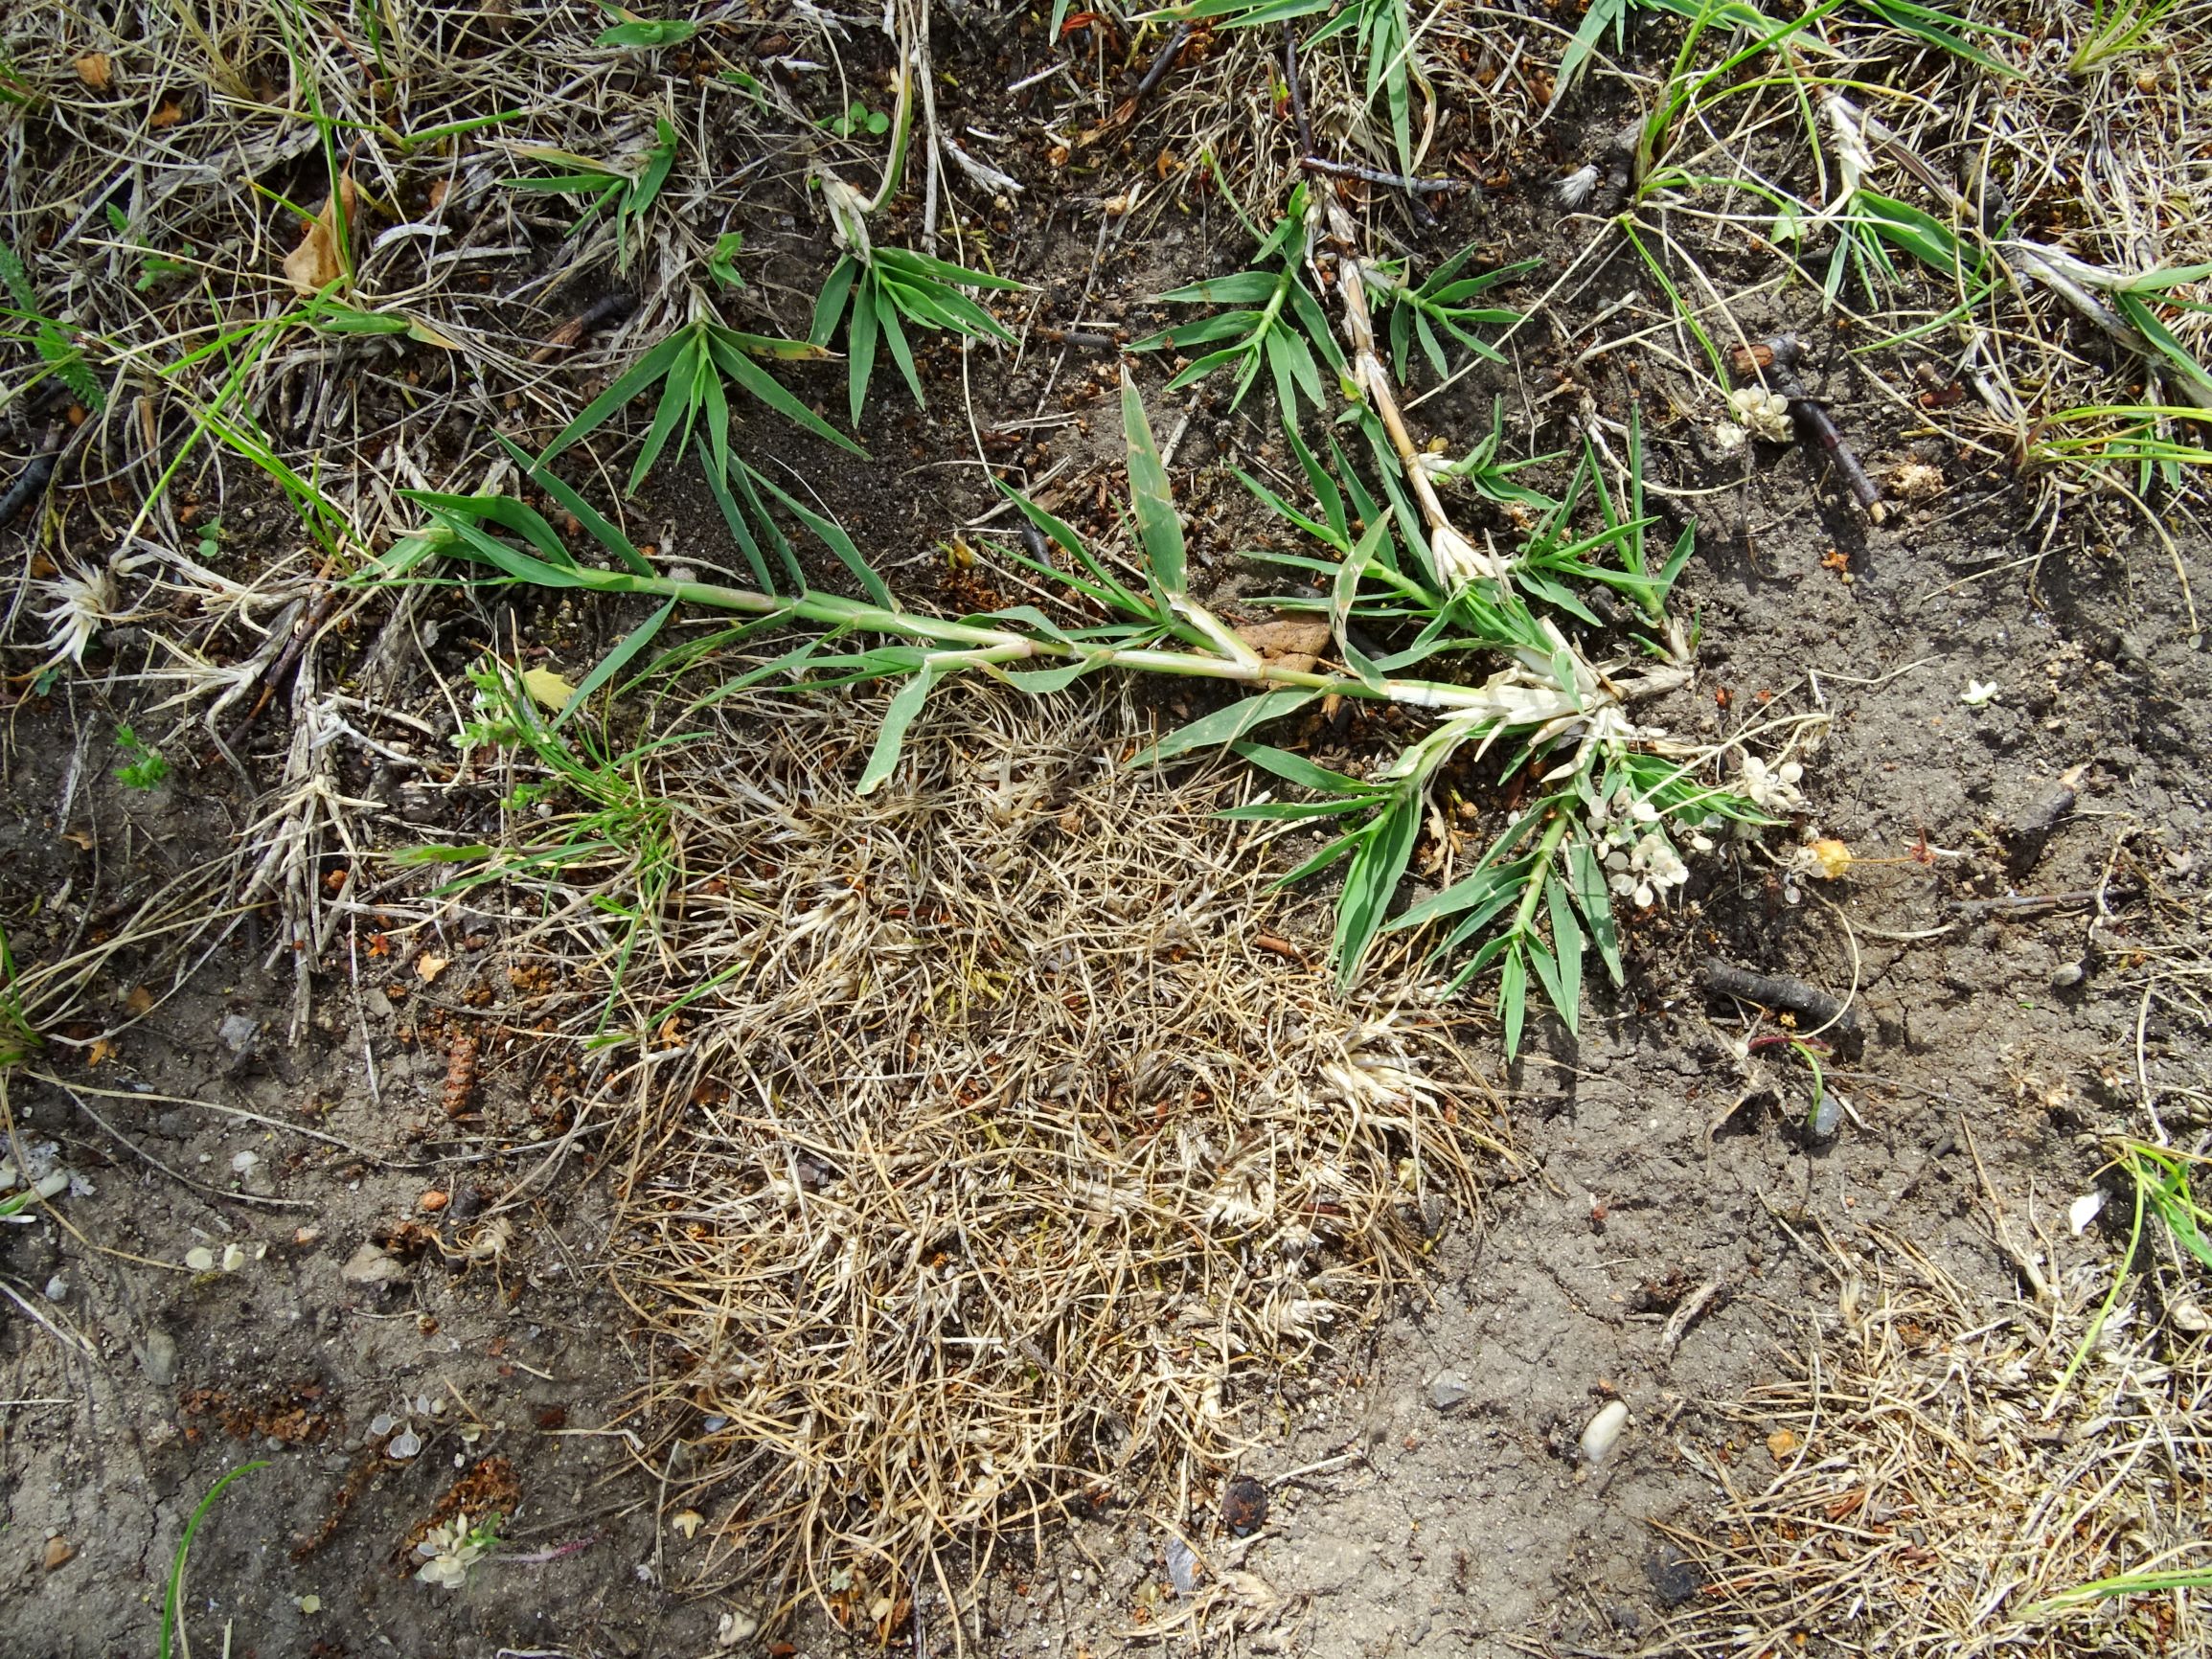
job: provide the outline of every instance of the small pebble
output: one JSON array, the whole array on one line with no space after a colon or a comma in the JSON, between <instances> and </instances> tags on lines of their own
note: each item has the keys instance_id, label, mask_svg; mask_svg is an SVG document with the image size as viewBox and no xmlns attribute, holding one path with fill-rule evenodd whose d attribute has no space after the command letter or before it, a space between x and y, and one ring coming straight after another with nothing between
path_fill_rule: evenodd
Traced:
<instances>
[{"instance_id":1,"label":"small pebble","mask_svg":"<svg viewBox=\"0 0 2212 1659\"><path fill-rule=\"evenodd\" d=\"M1220 1516L1223 1524L1234 1536L1246 1537L1266 1524L1268 1511L1268 1494L1266 1487L1250 1475L1239 1474L1226 1483L1220 1501Z\"/></svg>"},{"instance_id":2,"label":"small pebble","mask_svg":"<svg viewBox=\"0 0 2212 1659\"><path fill-rule=\"evenodd\" d=\"M1171 1581L1178 1597L1194 1594L1197 1585L1198 1569L1196 1555L1180 1538L1171 1539L1167 1549L1167 1563Z\"/></svg>"},{"instance_id":3,"label":"small pebble","mask_svg":"<svg viewBox=\"0 0 2212 1659\"><path fill-rule=\"evenodd\" d=\"M734 1611L723 1614L717 1631L718 1645L726 1649L746 1642L760 1629L761 1621L747 1611Z\"/></svg>"},{"instance_id":4,"label":"small pebble","mask_svg":"<svg viewBox=\"0 0 2212 1659\"><path fill-rule=\"evenodd\" d=\"M434 1213L445 1209L449 1201L447 1193L433 1189L422 1193L418 1200L419 1208L425 1213Z\"/></svg>"},{"instance_id":5,"label":"small pebble","mask_svg":"<svg viewBox=\"0 0 2212 1659\"><path fill-rule=\"evenodd\" d=\"M1438 1412L1448 1412L1463 1404L1472 1394L1471 1380L1464 1374L1455 1370L1444 1370L1432 1378L1429 1389L1431 1404Z\"/></svg>"},{"instance_id":6,"label":"small pebble","mask_svg":"<svg viewBox=\"0 0 2212 1659\"><path fill-rule=\"evenodd\" d=\"M47 1281L43 1290L44 1297L50 1302L58 1304L67 1300L71 1287L68 1280L62 1274L56 1274Z\"/></svg>"},{"instance_id":7,"label":"small pebble","mask_svg":"<svg viewBox=\"0 0 2212 1659\"><path fill-rule=\"evenodd\" d=\"M341 1278L350 1283L363 1284L378 1284L403 1278L405 1270L402 1264L374 1243L364 1242L341 1269Z\"/></svg>"},{"instance_id":8,"label":"small pebble","mask_svg":"<svg viewBox=\"0 0 2212 1659\"><path fill-rule=\"evenodd\" d=\"M235 1013L227 1016L218 1027L219 1039L236 1054L242 1056L253 1050L260 1034L259 1023L246 1015Z\"/></svg>"},{"instance_id":9,"label":"small pebble","mask_svg":"<svg viewBox=\"0 0 2212 1659\"><path fill-rule=\"evenodd\" d=\"M147 1335L140 1352L141 1365L149 1381L158 1386L167 1386L176 1380L178 1353L176 1342L167 1331L155 1330Z\"/></svg>"},{"instance_id":10,"label":"small pebble","mask_svg":"<svg viewBox=\"0 0 2212 1659\"><path fill-rule=\"evenodd\" d=\"M2062 990L2079 985L2085 977L2085 970L2079 962L2062 964L2050 976L2050 986L2055 990Z\"/></svg>"},{"instance_id":11,"label":"small pebble","mask_svg":"<svg viewBox=\"0 0 2212 1659\"><path fill-rule=\"evenodd\" d=\"M251 1149L244 1149L235 1154L230 1162L233 1173L243 1174L251 1170L260 1161L259 1154Z\"/></svg>"},{"instance_id":12,"label":"small pebble","mask_svg":"<svg viewBox=\"0 0 2212 1659\"><path fill-rule=\"evenodd\" d=\"M56 1570L74 1558L77 1553L76 1549L61 1537L57 1536L47 1540L43 1557L44 1569L50 1572Z\"/></svg>"},{"instance_id":13,"label":"small pebble","mask_svg":"<svg viewBox=\"0 0 2212 1659\"><path fill-rule=\"evenodd\" d=\"M1614 1400L1606 1405L1587 1425L1580 1439L1579 1449L1584 1465L1594 1467L1601 1465L1614 1448L1629 1421L1629 1409L1624 1401Z\"/></svg>"}]
</instances>

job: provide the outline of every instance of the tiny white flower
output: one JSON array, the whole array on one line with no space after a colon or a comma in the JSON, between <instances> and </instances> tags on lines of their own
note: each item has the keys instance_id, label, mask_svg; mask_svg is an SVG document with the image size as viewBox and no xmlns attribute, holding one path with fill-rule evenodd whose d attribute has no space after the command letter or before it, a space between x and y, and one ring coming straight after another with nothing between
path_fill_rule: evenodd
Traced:
<instances>
[{"instance_id":1,"label":"tiny white flower","mask_svg":"<svg viewBox=\"0 0 2212 1659\"><path fill-rule=\"evenodd\" d=\"M1716 448L1722 456L1735 454L1741 450L1746 441L1747 435L1744 427L1732 421L1721 421L1714 427L1713 436Z\"/></svg>"},{"instance_id":2,"label":"tiny white flower","mask_svg":"<svg viewBox=\"0 0 2212 1659\"><path fill-rule=\"evenodd\" d=\"M2001 694L2001 689L1997 682L1982 682L1970 678L1967 689L1961 693L1960 701L1967 706L1974 708L1984 707Z\"/></svg>"},{"instance_id":3,"label":"tiny white flower","mask_svg":"<svg viewBox=\"0 0 2212 1659\"><path fill-rule=\"evenodd\" d=\"M1786 443L1792 440L1795 432L1790 418L1788 398L1759 387L1741 387L1730 393L1729 403L1736 420L1753 436L1765 442Z\"/></svg>"},{"instance_id":4,"label":"tiny white flower","mask_svg":"<svg viewBox=\"0 0 2212 1659\"><path fill-rule=\"evenodd\" d=\"M467 1513L459 1513L447 1522L431 1527L416 1547L416 1554L424 1558L415 1575L418 1580L450 1590L461 1590L473 1564L489 1553L492 1539L490 1528L472 1529Z\"/></svg>"},{"instance_id":5,"label":"tiny white flower","mask_svg":"<svg viewBox=\"0 0 2212 1659\"><path fill-rule=\"evenodd\" d=\"M1803 798L1796 786L1803 774L1803 767L1795 761L1785 762L1778 767L1770 768L1756 757L1745 755L1740 761L1742 792L1755 805L1769 811L1792 810L1804 807Z\"/></svg>"}]
</instances>

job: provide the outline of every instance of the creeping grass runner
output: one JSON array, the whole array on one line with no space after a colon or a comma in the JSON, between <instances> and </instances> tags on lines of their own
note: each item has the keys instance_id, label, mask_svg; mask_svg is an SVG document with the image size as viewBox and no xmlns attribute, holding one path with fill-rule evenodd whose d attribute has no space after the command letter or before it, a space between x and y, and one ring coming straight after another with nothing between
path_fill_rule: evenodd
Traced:
<instances>
[{"instance_id":1,"label":"creeping grass runner","mask_svg":"<svg viewBox=\"0 0 2212 1659\"><path fill-rule=\"evenodd\" d=\"M903 739L938 684L980 671L1035 693L1058 693L1086 674L1112 668L1220 681L1253 693L1161 739L1143 758L1151 762L1225 743L1298 790L1302 799L1253 803L1237 815L1322 824L1341 833L1286 880L1345 865L1334 958L1342 984L1357 979L1418 843L1436 784L1450 762L1529 772L1534 794L1471 869L1390 926L1449 922L1438 955L1457 962L1453 987L1494 965L1508 1047L1519 1046L1532 982L1571 1029L1578 1019L1585 955L1592 947L1614 980L1622 973L1613 898L1653 903L1687 877L1678 840L1699 849L1720 821L1764 822L1749 801L1705 784L1694 764L1632 719L1632 705L1684 681L1666 599L1689 554L1686 536L1663 560L1647 557L1639 490L1616 501L1589 456L1516 557L1479 561L1444 518L1423 472L1413 490L1436 514L1431 523L1370 494L1348 466L1340 483L1300 444L1318 516L1298 515L1326 556L1291 560L1324 580L1341 673L1271 664L1189 592L1184 534L1142 401L1125 374L1121 402L1133 526L1144 555L1141 582L1127 581L1063 521L1009 489L1011 500L1058 558L1005 555L1090 602L1107 620L1069 628L1029 605L953 621L901 609L835 525L767 488L850 566L870 595L857 600L810 587L758 493L722 502L762 586L745 590L657 572L607 519L587 511L576 514L615 561L608 570L579 563L536 511L509 497L418 496L431 523L386 553L369 580L416 580L436 557L459 558L536 587L649 596L664 602L650 630L681 604L750 618L732 638L781 625L808 635L743 679L820 686L899 681L857 788L873 792L895 773ZM630 763L580 765L501 670L481 681L504 717L470 728L471 741L513 743L592 805L558 841L484 869L468 879L616 852L652 866L634 799L597 787ZM1364 778L1337 774L1249 735L1329 696L1393 703L1438 716L1427 734ZM1641 672L1585 660L1548 612L1586 613L1564 584L1573 578L1620 591L1650 625ZM563 704L564 716L616 675L643 645L635 634ZM1411 636L1402 648L1378 659L1355 638L1356 625ZM540 465L531 475L574 511L582 503ZM779 593L761 546L774 546L793 585ZM1483 679L1463 678L1474 649L1502 661ZM458 849L439 857L488 857L490 849ZM1595 506L1595 529L1569 529Z\"/></svg>"}]
</instances>

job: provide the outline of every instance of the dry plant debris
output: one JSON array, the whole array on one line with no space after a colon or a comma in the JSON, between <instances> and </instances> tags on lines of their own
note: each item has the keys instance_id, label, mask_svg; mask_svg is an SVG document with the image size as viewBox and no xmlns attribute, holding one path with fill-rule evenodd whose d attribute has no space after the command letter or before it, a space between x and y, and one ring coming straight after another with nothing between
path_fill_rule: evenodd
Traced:
<instances>
[{"instance_id":1,"label":"dry plant debris","mask_svg":"<svg viewBox=\"0 0 2212 1659\"><path fill-rule=\"evenodd\" d=\"M665 1352L656 1391L688 1446L669 1502L704 1512L721 1550L821 1598L849 1622L921 1586L965 1590L971 1548L1064 1510L1210 1486L1266 1421L1278 1376L1311 1368L1418 1275L1424 1253L1507 1156L1491 1099L1440 1019L1423 1009L1347 1011L1317 968L1291 967L1270 946L1309 931L1266 892L1266 870L1210 817L1239 787L1234 769L1171 790L1122 769L1127 710L1072 707L1046 723L1011 693L962 693L916 736L914 784L861 800L843 782L845 759L874 737L865 709L759 697L727 707L711 740L668 754L659 785L683 806L685 886L624 986L632 1005L669 1010L654 1040L607 1073L599 1099L629 1139L615 1268ZM542 948L604 952L604 936L584 923L542 935ZM597 1009L576 1003L581 1036Z\"/></svg>"},{"instance_id":2,"label":"dry plant debris","mask_svg":"<svg viewBox=\"0 0 2212 1659\"><path fill-rule=\"evenodd\" d=\"M1667 1528L1700 1576L1693 1605L1643 1652L1714 1659L1775 1659L1797 1652L1966 1659L1981 1654L2171 1656L2203 1651L2212 1636L2201 1602L2212 1571L2205 1533L2207 1482L2212 1482L2212 1353L2202 1330L2173 1315L2179 1291L2157 1274L2129 1279L2118 1307L2098 1324L2114 1263L2091 1261L2065 1277L2049 1301L1989 1305L1970 1296L1904 1239L1875 1231L1857 1253L1835 1252L1838 1303L1782 1378L1730 1407L1745 1454L1707 1467L1722 1498L1695 1526Z\"/></svg>"}]
</instances>

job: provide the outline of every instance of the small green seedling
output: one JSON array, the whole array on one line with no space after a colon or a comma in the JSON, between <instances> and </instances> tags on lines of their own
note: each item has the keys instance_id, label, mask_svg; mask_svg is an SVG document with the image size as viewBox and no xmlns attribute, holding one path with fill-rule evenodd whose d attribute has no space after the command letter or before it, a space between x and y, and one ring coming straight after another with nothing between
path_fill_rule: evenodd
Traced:
<instances>
[{"instance_id":1,"label":"small green seedling","mask_svg":"<svg viewBox=\"0 0 2212 1659\"><path fill-rule=\"evenodd\" d=\"M680 44L690 39L697 33L699 26L696 21L675 19L646 19L619 5L601 0L603 9L620 21L600 35L595 43L601 48L649 50Z\"/></svg>"},{"instance_id":2,"label":"small green seedling","mask_svg":"<svg viewBox=\"0 0 2212 1659\"><path fill-rule=\"evenodd\" d=\"M162 254L142 237L136 239L135 244L140 251L140 275L134 285L137 291L147 292L168 278L191 275L193 267ZM105 206L105 217L118 237L128 236L128 216L122 208L111 202ZM194 252L188 244L187 254Z\"/></svg>"},{"instance_id":3,"label":"small green seedling","mask_svg":"<svg viewBox=\"0 0 2212 1659\"><path fill-rule=\"evenodd\" d=\"M825 348L843 317L850 311L847 344L850 417L856 424L872 376L878 341L886 344L918 406L926 406L905 325L1011 345L1014 337L964 289L1020 290L1021 284L903 249L861 245L859 253L846 252L834 266L818 298L810 337L814 345Z\"/></svg>"},{"instance_id":4,"label":"small green seedling","mask_svg":"<svg viewBox=\"0 0 2212 1659\"><path fill-rule=\"evenodd\" d=\"M819 119L816 125L842 137L851 138L858 135L882 136L888 132L893 122L890 112L870 109L865 102L855 100L844 113Z\"/></svg>"},{"instance_id":5,"label":"small green seedling","mask_svg":"<svg viewBox=\"0 0 2212 1659\"><path fill-rule=\"evenodd\" d=\"M2092 0L2087 36L2076 47L2067 63L2067 75L2076 79L2085 78L2122 55L2144 46L2150 31L2178 7L2178 0Z\"/></svg>"},{"instance_id":6,"label":"small green seedling","mask_svg":"<svg viewBox=\"0 0 2212 1659\"><path fill-rule=\"evenodd\" d=\"M558 435L538 459L545 462L601 426L631 399L657 383L662 389L654 419L632 467L627 489L634 492L673 437L680 453L702 423L711 450L710 467L715 477L726 480L731 471L730 420L733 385L800 428L855 454L866 452L813 413L755 360L810 361L830 355L820 345L753 335L730 330L702 317L680 328L651 348Z\"/></svg>"},{"instance_id":7,"label":"small green seedling","mask_svg":"<svg viewBox=\"0 0 2212 1659\"><path fill-rule=\"evenodd\" d=\"M737 231L724 231L718 238L707 260L708 271L714 280L725 287L741 290L746 284L735 262L743 246L743 233Z\"/></svg>"},{"instance_id":8,"label":"small green seedling","mask_svg":"<svg viewBox=\"0 0 2212 1659\"><path fill-rule=\"evenodd\" d=\"M115 776L125 787L142 791L150 791L160 786L168 778L171 767L165 758L139 739L131 726L125 723L116 725L114 737L124 761L116 769Z\"/></svg>"},{"instance_id":9,"label":"small green seedling","mask_svg":"<svg viewBox=\"0 0 2212 1659\"><path fill-rule=\"evenodd\" d=\"M29 326L31 341L38 356L82 404L91 409L103 403L103 390L86 362L84 352L62 322L42 312L22 261L5 239L0 239L0 280L13 303L13 316L0 310L0 320ZM28 385L16 390L19 397Z\"/></svg>"},{"instance_id":10,"label":"small green seedling","mask_svg":"<svg viewBox=\"0 0 2212 1659\"><path fill-rule=\"evenodd\" d=\"M1541 260L1526 260L1467 277L1460 274L1478 247L1472 242L1437 267L1418 287L1404 284L1402 262L1378 272L1384 280L1374 283L1376 305L1390 308L1390 340L1395 373L1402 385L1407 381L1409 345L1416 335L1431 367L1440 378L1449 375L1448 360L1438 332L1493 363L1503 360L1499 352L1472 330L1479 326L1511 325L1521 321L1521 314L1510 308L1471 305L1471 301L1490 288L1539 267Z\"/></svg>"},{"instance_id":11,"label":"small green seedling","mask_svg":"<svg viewBox=\"0 0 2212 1659\"><path fill-rule=\"evenodd\" d=\"M415 1550L422 1562L414 1576L421 1581L455 1591L463 1588L472 1565L496 1552L501 1542L498 1532L503 1517L496 1510L474 1523L465 1512L430 1529Z\"/></svg>"},{"instance_id":12,"label":"small green seedling","mask_svg":"<svg viewBox=\"0 0 2212 1659\"><path fill-rule=\"evenodd\" d=\"M5 931L0 930L0 1068L11 1067L28 1060L43 1044L30 1014Z\"/></svg>"},{"instance_id":13,"label":"small green seedling","mask_svg":"<svg viewBox=\"0 0 2212 1659\"><path fill-rule=\"evenodd\" d=\"M519 146L515 152L524 159L565 170L550 174L508 178L501 181L507 188L528 192L583 197L588 203L570 234L580 232L604 209L613 209L619 266L627 269L632 231L642 223L671 175L679 148L678 135L666 117L655 120L655 142L645 150L632 170L549 146Z\"/></svg>"}]
</instances>

